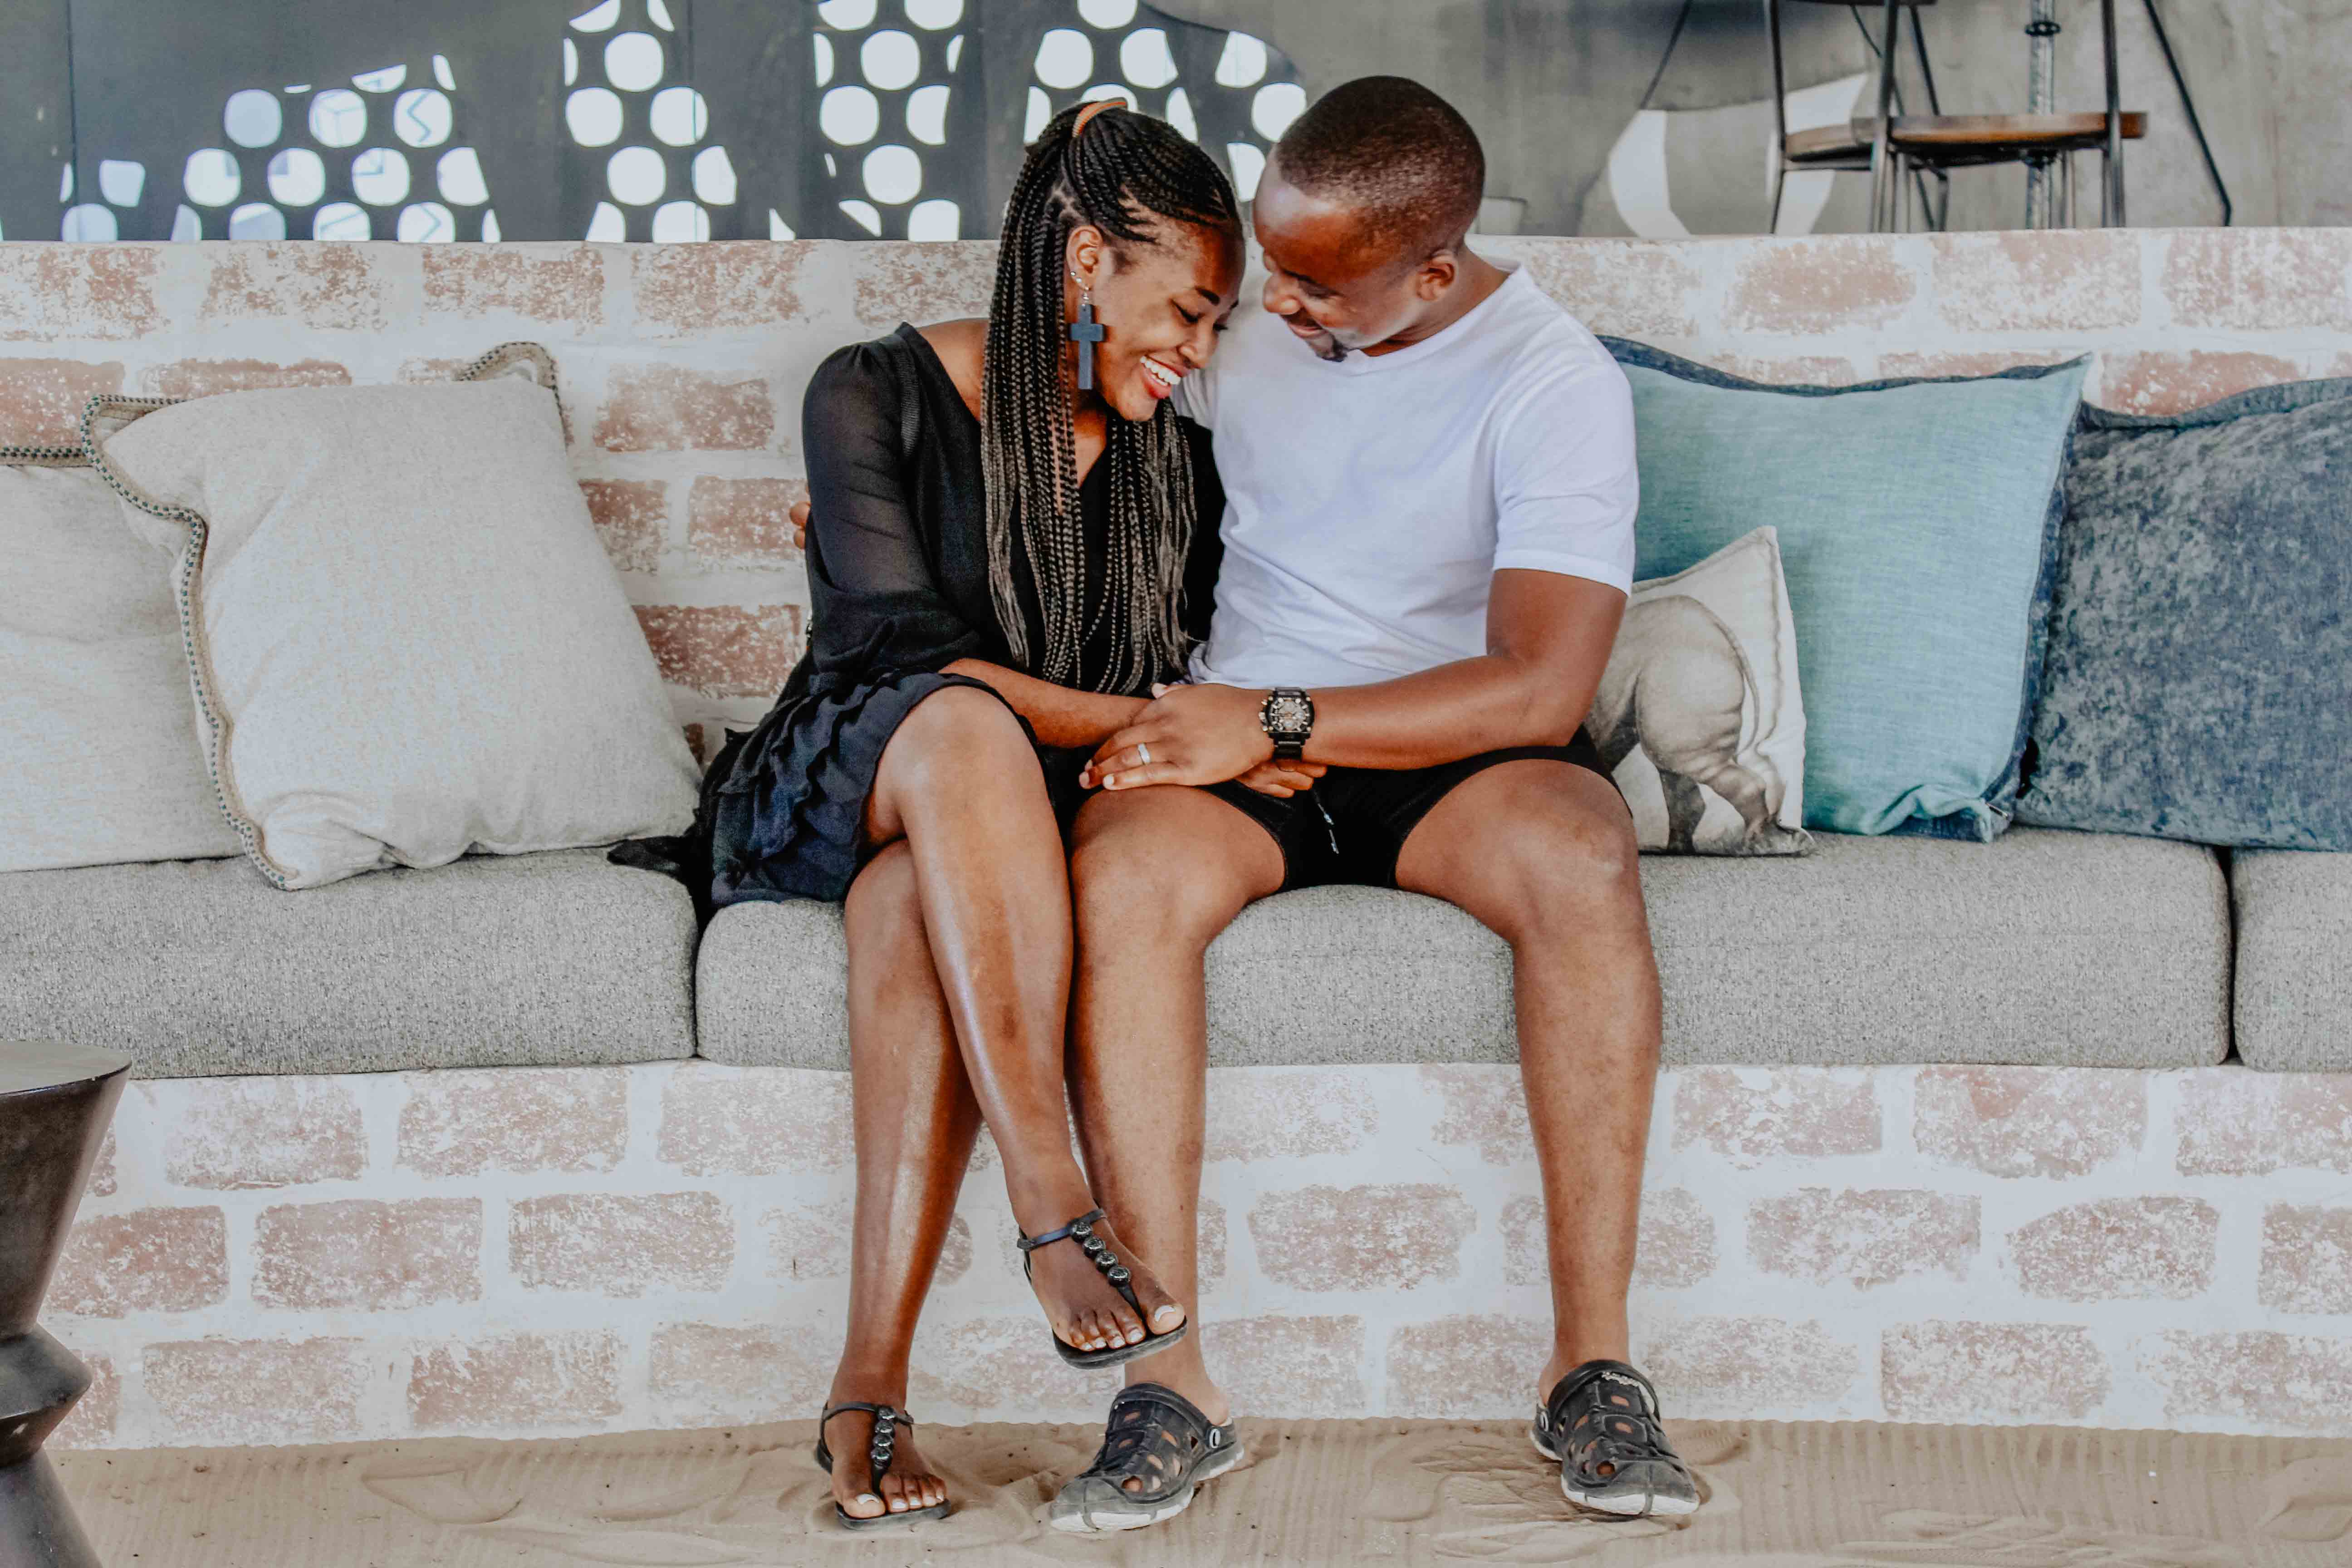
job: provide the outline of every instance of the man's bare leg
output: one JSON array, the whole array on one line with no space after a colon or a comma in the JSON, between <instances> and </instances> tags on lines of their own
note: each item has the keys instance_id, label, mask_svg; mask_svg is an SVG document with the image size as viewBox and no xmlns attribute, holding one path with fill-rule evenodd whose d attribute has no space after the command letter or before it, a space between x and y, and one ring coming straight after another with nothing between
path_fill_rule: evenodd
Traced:
<instances>
[{"instance_id":1,"label":"man's bare leg","mask_svg":"<svg viewBox=\"0 0 2352 1568\"><path fill-rule=\"evenodd\" d=\"M1206 1047L1204 957L1208 945L1244 905L1280 888L1282 854L1265 830L1233 806L1195 789L1161 786L1092 799L1079 815L1071 866L1078 952L1073 996L1071 1072L1082 1143L1095 1193L1126 1237L1154 1263L1161 1286L1197 1321L1197 1211L1203 1144ZM1197 1331L1181 1344L1128 1365L1128 1381L1171 1387L1220 1426L1231 1418L1225 1397L1209 1376Z\"/></svg>"},{"instance_id":2,"label":"man's bare leg","mask_svg":"<svg viewBox=\"0 0 2352 1568\"><path fill-rule=\"evenodd\" d=\"M1407 837L1397 864L1399 886L1454 902L1506 939L1514 950L1517 1028L1524 1084L1544 1189L1554 1320L1552 1350L1535 1393L1538 1404L1563 1374L1593 1359L1630 1360L1627 1304L1647 1138L1661 1043L1662 1011L1630 814L1608 779L1556 760L1518 760L1483 770L1448 793Z\"/></svg>"}]
</instances>

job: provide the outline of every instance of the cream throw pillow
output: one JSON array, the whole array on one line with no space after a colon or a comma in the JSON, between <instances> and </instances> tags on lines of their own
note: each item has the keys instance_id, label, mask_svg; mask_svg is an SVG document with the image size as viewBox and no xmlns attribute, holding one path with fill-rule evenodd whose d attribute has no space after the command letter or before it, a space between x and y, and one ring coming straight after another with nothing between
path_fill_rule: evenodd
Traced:
<instances>
[{"instance_id":1,"label":"cream throw pillow","mask_svg":"<svg viewBox=\"0 0 2352 1568\"><path fill-rule=\"evenodd\" d=\"M1636 583L1587 726L1634 816L1638 842L1644 850L1727 855L1803 854L1811 845L1801 825L1805 723L1797 670L1795 632L1774 529L1765 525L1678 574Z\"/></svg>"},{"instance_id":2,"label":"cream throw pillow","mask_svg":"<svg viewBox=\"0 0 2352 1568\"><path fill-rule=\"evenodd\" d=\"M92 442L134 533L178 554L172 580L184 614L199 746L247 853L277 887L310 888L382 867L442 865L468 852L519 853L684 831L696 805L696 770L646 643L568 468L556 398L551 389L512 376L461 384L251 390L157 406L130 399L95 399L84 427L131 418Z\"/></svg>"},{"instance_id":3,"label":"cream throw pillow","mask_svg":"<svg viewBox=\"0 0 2352 1568\"><path fill-rule=\"evenodd\" d=\"M124 530L114 493L85 463L58 452L48 464L0 466L0 872L240 854L242 846L222 813L197 750L180 633L167 577L168 558Z\"/></svg>"}]
</instances>

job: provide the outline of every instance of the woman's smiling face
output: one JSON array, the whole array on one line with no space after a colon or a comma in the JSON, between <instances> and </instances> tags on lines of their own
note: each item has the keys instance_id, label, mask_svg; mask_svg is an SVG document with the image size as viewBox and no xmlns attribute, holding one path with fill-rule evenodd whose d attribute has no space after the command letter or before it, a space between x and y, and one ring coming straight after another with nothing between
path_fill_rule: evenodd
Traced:
<instances>
[{"instance_id":1,"label":"woman's smiling face","mask_svg":"<svg viewBox=\"0 0 2352 1568\"><path fill-rule=\"evenodd\" d=\"M1115 245L1090 225L1073 228L1067 244L1066 318L1075 321L1083 280L1091 280L1094 311L1105 336L1094 345L1096 394L1118 416L1133 421L1149 421L1184 375L1207 364L1215 351L1216 338L1237 304L1244 258L1240 236L1208 228L1162 225L1151 245Z\"/></svg>"}]
</instances>

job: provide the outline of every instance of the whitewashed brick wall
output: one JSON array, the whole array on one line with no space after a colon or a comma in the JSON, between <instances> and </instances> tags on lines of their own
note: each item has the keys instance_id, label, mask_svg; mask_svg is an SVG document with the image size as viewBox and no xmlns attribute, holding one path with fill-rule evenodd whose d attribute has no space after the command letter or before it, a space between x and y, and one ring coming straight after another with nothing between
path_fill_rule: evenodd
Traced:
<instances>
[{"instance_id":1,"label":"whitewashed brick wall","mask_svg":"<svg viewBox=\"0 0 2352 1568\"><path fill-rule=\"evenodd\" d=\"M46 1325L98 1368L99 1383L59 1439L79 1447L297 1442L436 1433L541 1435L797 1418L817 1408L843 1334L852 1173L846 1075L696 1064L134 1082L48 1298ZM2352 1076L1997 1068L1677 1069L1666 1071L1654 1128L1635 1299L1636 1350L1683 1415L2035 1422L2352 1435ZM1515 1068L1461 1066L1214 1071L1203 1222L1205 1343L1243 1410L1263 1415L1512 1416L1528 1402L1547 1339L1538 1185ZM983 1140L920 1332L910 1399L925 1419L1091 1419L1109 1388L1062 1365L1019 1273L999 1171Z\"/></svg>"}]
</instances>

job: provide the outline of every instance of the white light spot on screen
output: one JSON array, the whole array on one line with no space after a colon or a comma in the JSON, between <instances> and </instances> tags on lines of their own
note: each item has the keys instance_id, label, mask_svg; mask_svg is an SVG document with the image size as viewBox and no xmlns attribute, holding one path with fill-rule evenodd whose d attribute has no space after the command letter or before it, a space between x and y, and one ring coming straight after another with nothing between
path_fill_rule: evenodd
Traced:
<instances>
[{"instance_id":1,"label":"white light spot on screen","mask_svg":"<svg viewBox=\"0 0 2352 1568\"><path fill-rule=\"evenodd\" d=\"M855 31L869 26L875 19L877 12L876 0L824 0L818 7L819 16L827 26L839 30Z\"/></svg>"},{"instance_id":2,"label":"white light spot on screen","mask_svg":"<svg viewBox=\"0 0 2352 1568\"><path fill-rule=\"evenodd\" d=\"M1178 73L1164 29L1150 26L1129 34L1121 43L1119 54L1121 73L1129 83L1141 88L1157 89L1173 81Z\"/></svg>"},{"instance_id":3,"label":"white light spot on screen","mask_svg":"<svg viewBox=\"0 0 2352 1568\"><path fill-rule=\"evenodd\" d=\"M373 147L356 155L352 165L352 186L359 200L371 205L394 205L406 199L410 184L410 171L404 156L395 150Z\"/></svg>"},{"instance_id":4,"label":"white light spot on screen","mask_svg":"<svg viewBox=\"0 0 2352 1568\"><path fill-rule=\"evenodd\" d=\"M1109 83L1097 83L1088 88L1082 96L1082 101L1095 101L1114 100L1133 108L1133 95L1131 89L1120 84Z\"/></svg>"},{"instance_id":5,"label":"white light spot on screen","mask_svg":"<svg viewBox=\"0 0 2352 1568\"><path fill-rule=\"evenodd\" d=\"M911 149L896 143L879 146L866 155L862 165L862 179L868 195L877 202L893 205L912 201L920 191L922 173L920 157Z\"/></svg>"},{"instance_id":6,"label":"white light spot on screen","mask_svg":"<svg viewBox=\"0 0 2352 1568\"><path fill-rule=\"evenodd\" d=\"M562 51L563 66L562 78L563 85L570 87L576 83L578 75L578 52L575 43L567 37L562 40Z\"/></svg>"},{"instance_id":7,"label":"white light spot on screen","mask_svg":"<svg viewBox=\"0 0 2352 1568\"><path fill-rule=\"evenodd\" d=\"M930 30L941 30L953 26L961 19L964 8L963 0L905 0L904 9L908 18L914 25Z\"/></svg>"},{"instance_id":8,"label":"white light spot on screen","mask_svg":"<svg viewBox=\"0 0 2352 1568\"><path fill-rule=\"evenodd\" d=\"M929 85L919 89L908 97L905 110L906 120L910 134L927 145L942 145L945 141L944 119L949 100L950 89L943 85Z\"/></svg>"},{"instance_id":9,"label":"white light spot on screen","mask_svg":"<svg viewBox=\"0 0 2352 1568\"><path fill-rule=\"evenodd\" d=\"M355 146L365 132L367 116L366 101L347 89L331 89L317 95L310 102L308 117L312 139L328 147Z\"/></svg>"},{"instance_id":10,"label":"white light spot on screen","mask_svg":"<svg viewBox=\"0 0 2352 1568\"><path fill-rule=\"evenodd\" d=\"M483 217L481 237L484 243L497 243L501 240L502 235L494 210L486 210Z\"/></svg>"},{"instance_id":11,"label":"white light spot on screen","mask_svg":"<svg viewBox=\"0 0 2352 1568\"><path fill-rule=\"evenodd\" d=\"M286 216L281 210L267 204L254 203L241 205L233 211L228 220L227 235L230 239L282 240L289 237Z\"/></svg>"},{"instance_id":12,"label":"white light spot on screen","mask_svg":"<svg viewBox=\"0 0 2352 1568\"><path fill-rule=\"evenodd\" d=\"M609 188L615 200L630 205L648 205L661 199L667 188L667 167L660 154L650 148L628 146L613 154L605 166Z\"/></svg>"},{"instance_id":13,"label":"white light spot on screen","mask_svg":"<svg viewBox=\"0 0 2352 1568\"><path fill-rule=\"evenodd\" d=\"M176 209L170 240L174 243L192 243L202 239L201 218L194 209L183 203Z\"/></svg>"},{"instance_id":14,"label":"white light spot on screen","mask_svg":"<svg viewBox=\"0 0 2352 1568\"><path fill-rule=\"evenodd\" d=\"M436 81L443 89L455 91L455 84L452 70L445 56L436 54L432 57L432 68Z\"/></svg>"},{"instance_id":15,"label":"white light spot on screen","mask_svg":"<svg viewBox=\"0 0 2352 1568\"><path fill-rule=\"evenodd\" d=\"M820 128L827 139L841 146L860 145L873 138L879 127L879 104L874 94L861 86L845 86L827 90L820 103Z\"/></svg>"},{"instance_id":16,"label":"white light spot on screen","mask_svg":"<svg viewBox=\"0 0 2352 1568\"><path fill-rule=\"evenodd\" d=\"M1024 143L1034 142L1043 132L1052 116L1050 100L1043 90L1032 85L1028 90L1023 139Z\"/></svg>"},{"instance_id":17,"label":"white light spot on screen","mask_svg":"<svg viewBox=\"0 0 2352 1568\"><path fill-rule=\"evenodd\" d=\"M1305 89L1296 83L1273 83L1261 88L1254 97L1251 116L1253 126L1269 141L1277 140L1306 108Z\"/></svg>"},{"instance_id":18,"label":"white light spot on screen","mask_svg":"<svg viewBox=\"0 0 2352 1568\"><path fill-rule=\"evenodd\" d=\"M663 30L673 32L677 29L664 0L646 0L648 19Z\"/></svg>"},{"instance_id":19,"label":"white light spot on screen","mask_svg":"<svg viewBox=\"0 0 2352 1568\"><path fill-rule=\"evenodd\" d=\"M667 243L708 241L711 236L708 211L693 201L672 201L658 207L652 216L651 237L654 241Z\"/></svg>"},{"instance_id":20,"label":"white light spot on screen","mask_svg":"<svg viewBox=\"0 0 2352 1568\"><path fill-rule=\"evenodd\" d=\"M1228 34L1213 77L1218 85L1233 88L1251 87L1264 78L1268 66L1268 52L1263 42L1250 35L1236 32Z\"/></svg>"},{"instance_id":21,"label":"white light spot on screen","mask_svg":"<svg viewBox=\"0 0 2352 1568\"><path fill-rule=\"evenodd\" d=\"M789 240L796 237L795 232L778 212L772 208L769 212L769 238L773 241Z\"/></svg>"},{"instance_id":22,"label":"white light spot on screen","mask_svg":"<svg viewBox=\"0 0 2352 1568\"><path fill-rule=\"evenodd\" d=\"M584 238L592 242L616 243L624 241L626 236L625 219L618 207L608 202L599 201Z\"/></svg>"},{"instance_id":23,"label":"white light spot on screen","mask_svg":"<svg viewBox=\"0 0 2352 1568\"><path fill-rule=\"evenodd\" d=\"M902 89L916 80L920 71L920 48L912 36L901 30L891 29L876 32L866 38L860 49L861 70L866 80L877 89Z\"/></svg>"},{"instance_id":24,"label":"white light spot on screen","mask_svg":"<svg viewBox=\"0 0 2352 1568\"><path fill-rule=\"evenodd\" d=\"M448 209L437 203L413 204L403 208L398 216L395 233L397 240L406 243L429 243L454 240L457 237L455 220Z\"/></svg>"},{"instance_id":25,"label":"white light spot on screen","mask_svg":"<svg viewBox=\"0 0 2352 1568\"><path fill-rule=\"evenodd\" d=\"M1134 19L1137 8L1136 0L1078 0L1077 9L1082 18L1094 27L1104 29L1124 27Z\"/></svg>"},{"instance_id":26,"label":"white light spot on screen","mask_svg":"<svg viewBox=\"0 0 2352 1568\"><path fill-rule=\"evenodd\" d=\"M605 146L617 140L623 127L623 106L618 95L604 88L588 88L576 90L568 97L565 108L566 125L577 143L588 146Z\"/></svg>"},{"instance_id":27,"label":"white light spot on screen","mask_svg":"<svg viewBox=\"0 0 2352 1568\"><path fill-rule=\"evenodd\" d=\"M118 238L119 229L114 214L107 207L93 203L71 206L62 215L61 239L70 242L110 242Z\"/></svg>"},{"instance_id":28,"label":"white light spot on screen","mask_svg":"<svg viewBox=\"0 0 2352 1568\"><path fill-rule=\"evenodd\" d=\"M459 147L443 154L436 166L436 185L444 200L461 205L478 205L488 200L487 186L476 151L470 147Z\"/></svg>"},{"instance_id":29,"label":"white light spot on screen","mask_svg":"<svg viewBox=\"0 0 2352 1568\"><path fill-rule=\"evenodd\" d=\"M871 204L862 200L853 198L839 201L838 207L873 236L878 237L882 233L882 225L879 212Z\"/></svg>"},{"instance_id":30,"label":"white light spot on screen","mask_svg":"<svg viewBox=\"0 0 2352 1568\"><path fill-rule=\"evenodd\" d=\"M698 200L713 206L727 207L736 205L738 191L737 177L727 152L723 145L707 148L697 154L690 166L691 182Z\"/></svg>"},{"instance_id":31,"label":"white light spot on screen","mask_svg":"<svg viewBox=\"0 0 2352 1568\"><path fill-rule=\"evenodd\" d=\"M834 48L830 38L823 34L814 34L812 40L814 58L814 78L816 85L823 87L831 81L835 68Z\"/></svg>"},{"instance_id":32,"label":"white light spot on screen","mask_svg":"<svg viewBox=\"0 0 2352 1568\"><path fill-rule=\"evenodd\" d=\"M603 0L603 3L574 17L570 25L575 29L584 32L601 32L612 27L618 20L621 10L620 0Z\"/></svg>"},{"instance_id":33,"label":"white light spot on screen","mask_svg":"<svg viewBox=\"0 0 2352 1568\"><path fill-rule=\"evenodd\" d=\"M959 34L950 38L946 50L945 60L947 68L952 73L958 67L964 42L964 35Z\"/></svg>"},{"instance_id":34,"label":"white light spot on screen","mask_svg":"<svg viewBox=\"0 0 2352 1568\"><path fill-rule=\"evenodd\" d=\"M661 80L663 73L663 53L659 40L650 34L634 31L618 35L608 42L604 53L605 78L615 88L631 91L648 89Z\"/></svg>"},{"instance_id":35,"label":"white light spot on screen","mask_svg":"<svg viewBox=\"0 0 2352 1568\"><path fill-rule=\"evenodd\" d=\"M686 87L669 87L654 95L649 107L650 126L656 137L669 145L687 146L701 140L709 129L708 103L696 89Z\"/></svg>"},{"instance_id":36,"label":"white light spot on screen","mask_svg":"<svg viewBox=\"0 0 2352 1568\"><path fill-rule=\"evenodd\" d=\"M960 210L957 204L950 200L934 198L917 203L909 211L907 237L916 240L954 240L960 237Z\"/></svg>"},{"instance_id":37,"label":"white light spot on screen","mask_svg":"<svg viewBox=\"0 0 2352 1568\"><path fill-rule=\"evenodd\" d=\"M1047 86L1063 89L1076 88L1087 80L1093 71L1094 57L1092 43L1083 33L1068 28L1055 28L1048 30L1041 38L1034 64L1035 76Z\"/></svg>"},{"instance_id":38,"label":"white light spot on screen","mask_svg":"<svg viewBox=\"0 0 2352 1568\"><path fill-rule=\"evenodd\" d=\"M313 205L323 196L326 182L324 163L314 151L299 147L281 150L271 158L265 172L271 199L284 205L298 207Z\"/></svg>"},{"instance_id":39,"label":"white light spot on screen","mask_svg":"<svg viewBox=\"0 0 2352 1568\"><path fill-rule=\"evenodd\" d=\"M398 65L356 75L352 79L354 86L370 92L390 92L401 87L405 79L405 65Z\"/></svg>"},{"instance_id":40,"label":"white light spot on screen","mask_svg":"<svg viewBox=\"0 0 2352 1568\"><path fill-rule=\"evenodd\" d=\"M99 170L99 184L102 200L113 205L129 207L138 204L146 175L143 165L134 161L101 160Z\"/></svg>"},{"instance_id":41,"label":"white light spot on screen","mask_svg":"<svg viewBox=\"0 0 2352 1568\"><path fill-rule=\"evenodd\" d=\"M451 130L452 115L450 101L445 94L435 89L416 89L402 93L395 101L394 119L395 132L403 142L414 147L431 147L446 141Z\"/></svg>"},{"instance_id":42,"label":"white light spot on screen","mask_svg":"<svg viewBox=\"0 0 2352 1568\"><path fill-rule=\"evenodd\" d=\"M827 176L831 178L837 177L838 174L835 154L829 151L824 153L824 163Z\"/></svg>"},{"instance_id":43,"label":"white light spot on screen","mask_svg":"<svg viewBox=\"0 0 2352 1568\"><path fill-rule=\"evenodd\" d=\"M310 84L298 84L286 87L283 90L289 94L297 94L307 93L311 89Z\"/></svg>"},{"instance_id":44,"label":"white light spot on screen","mask_svg":"<svg viewBox=\"0 0 2352 1568\"><path fill-rule=\"evenodd\" d=\"M373 237L372 220L363 208L350 203L332 203L319 209L312 219L312 238L320 240L344 241L366 241Z\"/></svg>"},{"instance_id":45,"label":"white light spot on screen","mask_svg":"<svg viewBox=\"0 0 2352 1568\"><path fill-rule=\"evenodd\" d=\"M60 189L59 203L67 203L72 199L74 189L74 171L71 163L63 166Z\"/></svg>"},{"instance_id":46,"label":"white light spot on screen","mask_svg":"<svg viewBox=\"0 0 2352 1568\"><path fill-rule=\"evenodd\" d=\"M1252 142L1227 142L1226 148L1237 199L1245 202L1253 199L1263 173L1265 160L1264 153Z\"/></svg>"},{"instance_id":47,"label":"white light spot on screen","mask_svg":"<svg viewBox=\"0 0 2352 1568\"><path fill-rule=\"evenodd\" d=\"M221 206L236 201L241 188L241 176L234 156L221 149L204 149L190 154L184 168L184 190L189 200L201 206Z\"/></svg>"},{"instance_id":48,"label":"white light spot on screen","mask_svg":"<svg viewBox=\"0 0 2352 1568\"><path fill-rule=\"evenodd\" d=\"M1180 87L1171 91L1167 101L1165 112L1168 121L1189 140L1198 142L1199 136L1197 125L1186 90Z\"/></svg>"},{"instance_id":49,"label":"white light spot on screen","mask_svg":"<svg viewBox=\"0 0 2352 1568\"><path fill-rule=\"evenodd\" d=\"M263 89L247 89L232 94L225 106L223 121L225 133L232 142L247 147L266 147L278 141L283 128L283 112L276 96Z\"/></svg>"}]
</instances>

